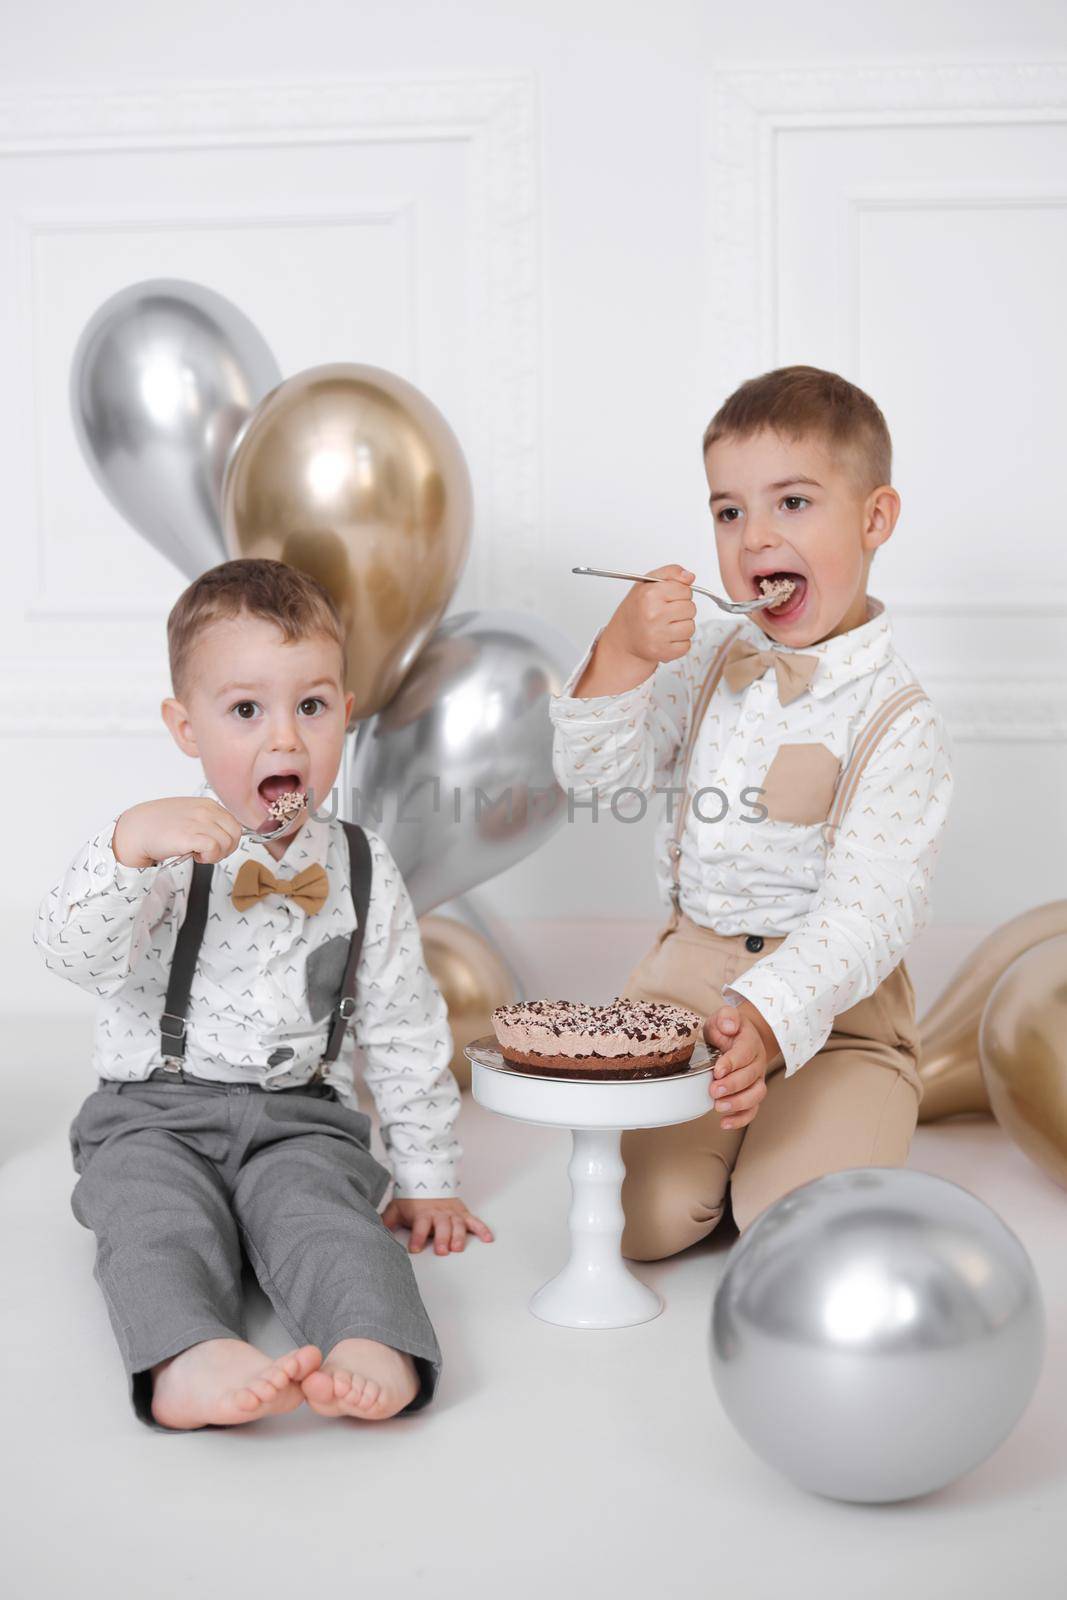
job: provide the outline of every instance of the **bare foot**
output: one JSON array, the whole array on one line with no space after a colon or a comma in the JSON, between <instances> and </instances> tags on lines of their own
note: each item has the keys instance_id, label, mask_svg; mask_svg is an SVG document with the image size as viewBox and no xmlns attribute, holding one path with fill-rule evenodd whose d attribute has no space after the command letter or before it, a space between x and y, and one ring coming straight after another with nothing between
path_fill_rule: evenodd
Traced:
<instances>
[{"instance_id":1,"label":"bare foot","mask_svg":"<svg viewBox=\"0 0 1067 1600\"><path fill-rule=\"evenodd\" d=\"M350 1416L363 1420L384 1420L401 1411L418 1393L420 1382L413 1358L408 1354L373 1340L358 1338L340 1340L319 1367L302 1380L303 1393L312 1409L326 1417Z\"/></svg>"},{"instance_id":2,"label":"bare foot","mask_svg":"<svg viewBox=\"0 0 1067 1600\"><path fill-rule=\"evenodd\" d=\"M315 1345L302 1346L275 1360L250 1343L234 1338L218 1338L202 1341L153 1366L152 1416L159 1422L172 1428L197 1428L207 1424L234 1425L294 1409L305 1400L300 1383L321 1364L321 1352Z\"/></svg>"}]
</instances>

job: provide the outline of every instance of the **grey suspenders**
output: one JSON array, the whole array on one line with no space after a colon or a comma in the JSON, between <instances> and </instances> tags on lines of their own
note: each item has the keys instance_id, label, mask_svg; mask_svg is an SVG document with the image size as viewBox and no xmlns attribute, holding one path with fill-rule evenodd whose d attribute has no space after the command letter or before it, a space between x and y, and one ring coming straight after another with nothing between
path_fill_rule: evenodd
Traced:
<instances>
[{"instance_id":1,"label":"grey suspenders","mask_svg":"<svg viewBox=\"0 0 1067 1600\"><path fill-rule=\"evenodd\" d=\"M830 810L823 826L823 839L830 846L855 794L861 773L893 720L904 710L928 698L916 680L912 680L894 693L876 710L855 739L849 757L839 773ZM672 921L680 917L680 873L681 843L689 801L688 776L700 728L723 672L730 647L740 630L740 625L725 638L712 657L696 695L680 768L680 781L674 787L684 791L677 813L673 834L668 843Z\"/></svg>"},{"instance_id":2,"label":"grey suspenders","mask_svg":"<svg viewBox=\"0 0 1067 1600\"><path fill-rule=\"evenodd\" d=\"M178 933L160 1026L163 1068L179 1075L185 1050L186 1015L193 977L207 919L213 864L195 862L186 915ZM308 1081L315 1081L324 1076L324 1068L338 1056L348 1020L354 1012L355 978L367 920L372 876L372 859L366 833L356 824L343 821L349 852L351 890L356 919L338 1001L333 1010L326 1049Z\"/></svg>"}]
</instances>

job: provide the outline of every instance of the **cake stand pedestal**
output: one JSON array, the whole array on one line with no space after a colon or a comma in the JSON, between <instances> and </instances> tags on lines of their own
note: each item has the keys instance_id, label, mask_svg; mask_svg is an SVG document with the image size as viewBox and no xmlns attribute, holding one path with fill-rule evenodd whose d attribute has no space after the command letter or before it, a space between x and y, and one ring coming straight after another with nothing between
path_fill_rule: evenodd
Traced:
<instances>
[{"instance_id":1,"label":"cake stand pedestal","mask_svg":"<svg viewBox=\"0 0 1067 1600\"><path fill-rule=\"evenodd\" d=\"M663 1310L662 1298L633 1275L622 1257L620 1246L624 1220L620 1194L625 1171L620 1151L622 1130L664 1126L695 1119L713 1109L708 1082L717 1053L698 1043L688 1068L669 1077L607 1081L589 1079L542 1077L509 1068L498 1050L494 1035L485 1036L464 1047L472 1066L472 1091L477 1102L504 1116L542 1126L565 1127L572 1131L573 1150L568 1170L572 1189L569 1260L559 1273L533 1295L529 1309L543 1321L575 1328L618 1328L648 1321Z\"/></svg>"}]
</instances>

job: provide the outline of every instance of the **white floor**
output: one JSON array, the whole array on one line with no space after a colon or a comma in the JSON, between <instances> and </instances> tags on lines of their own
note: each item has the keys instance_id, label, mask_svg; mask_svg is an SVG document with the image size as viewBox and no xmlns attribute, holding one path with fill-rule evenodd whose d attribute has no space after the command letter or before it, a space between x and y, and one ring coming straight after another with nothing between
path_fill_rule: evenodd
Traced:
<instances>
[{"instance_id":1,"label":"white floor","mask_svg":"<svg viewBox=\"0 0 1067 1600\"><path fill-rule=\"evenodd\" d=\"M498 1233L491 1247L472 1241L461 1257L418 1257L414 1265L446 1356L439 1400L424 1413L381 1427L323 1420L307 1411L232 1430L166 1436L143 1427L129 1411L122 1368L92 1270L92 1238L73 1220L66 1126L91 1085L85 1064L86 1024L38 1019L5 1029L5 1127L0 1136L0 1224L4 1258L1 1339L4 1394L3 1592L16 1600L64 1596L333 1597L631 1596L880 1597L1048 1600L1067 1594L1067 1568L1060 1531L1067 1512L1067 1267L1064 1193L1031 1165L989 1121L980 1119L918 1130L911 1164L964 1184L994 1207L1030 1250L1044 1287L1049 1323L1048 1361L1036 1398L1014 1434L986 1464L952 1487L922 1501L875 1509L833 1504L798 1492L749 1453L720 1411L707 1371L706 1338L711 1298L732 1240L711 1241L679 1259L638 1269L668 1300L660 1318L634 1330L588 1333L550 1328L527 1313L527 1296L560 1265L565 1246L567 1136L499 1120L464 1097L465 1197ZM250 1290L250 1334L273 1353L288 1348L284 1333L255 1287Z\"/></svg>"}]
</instances>

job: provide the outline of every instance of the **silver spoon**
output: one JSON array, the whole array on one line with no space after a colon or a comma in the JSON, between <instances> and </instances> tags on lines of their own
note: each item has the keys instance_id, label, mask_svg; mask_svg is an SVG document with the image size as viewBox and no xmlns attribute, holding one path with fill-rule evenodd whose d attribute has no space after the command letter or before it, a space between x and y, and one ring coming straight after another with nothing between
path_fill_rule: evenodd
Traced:
<instances>
[{"instance_id":1,"label":"silver spoon","mask_svg":"<svg viewBox=\"0 0 1067 1600\"><path fill-rule=\"evenodd\" d=\"M750 601L736 602L725 600L706 588L693 584L692 591L713 600L722 610L733 613L746 614L779 602L780 597L773 595L760 597ZM678 581L661 577L602 569L582 565L572 567L572 572L579 575L597 575L634 581L655 582Z\"/></svg>"},{"instance_id":2,"label":"silver spoon","mask_svg":"<svg viewBox=\"0 0 1067 1600\"><path fill-rule=\"evenodd\" d=\"M292 834L301 824L301 813L298 812L294 817L274 830L257 830L242 826L241 838L248 838L257 843L275 842ZM168 867L175 865L195 855L195 850L161 861L156 865ZM305 793L305 810L309 815L314 807L314 789L309 786Z\"/></svg>"}]
</instances>

